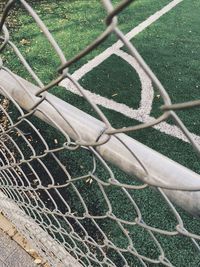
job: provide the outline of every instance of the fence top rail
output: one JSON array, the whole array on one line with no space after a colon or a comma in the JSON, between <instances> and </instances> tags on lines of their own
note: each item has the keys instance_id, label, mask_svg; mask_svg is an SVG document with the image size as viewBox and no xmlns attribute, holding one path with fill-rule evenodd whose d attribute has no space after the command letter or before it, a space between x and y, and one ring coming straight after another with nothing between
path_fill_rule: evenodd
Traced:
<instances>
[{"instance_id":1,"label":"fence top rail","mask_svg":"<svg viewBox=\"0 0 200 267\"><path fill-rule=\"evenodd\" d=\"M127 173L152 186L156 186L165 189L170 189L165 191L173 201L191 213L199 215L200 208L198 198L200 201L200 175L192 171L146 146L131 138L124 134L112 135L106 143L95 147L99 154L107 161L117 166ZM79 143L95 143L100 133L103 132L105 126L102 122L47 92L44 101L36 109L34 114L41 119L55 127L61 128L72 138ZM0 70L0 92L5 95L5 92L16 101L24 109L28 111L41 100L35 96L39 89L38 87L14 74L13 77L4 70ZM79 140L76 139L76 132L79 132ZM140 162L147 168L143 169ZM124 187L131 188L131 184ZM115 181L110 180L115 184ZM101 138L104 140L105 136Z\"/></svg>"}]
</instances>

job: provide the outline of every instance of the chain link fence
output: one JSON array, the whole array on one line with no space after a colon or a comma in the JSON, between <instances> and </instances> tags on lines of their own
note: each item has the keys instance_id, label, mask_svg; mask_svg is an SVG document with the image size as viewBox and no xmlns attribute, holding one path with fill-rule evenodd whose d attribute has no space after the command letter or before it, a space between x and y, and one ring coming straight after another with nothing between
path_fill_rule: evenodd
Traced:
<instances>
[{"instance_id":1,"label":"chain link fence","mask_svg":"<svg viewBox=\"0 0 200 267\"><path fill-rule=\"evenodd\" d=\"M131 5L132 0L123 0L113 7L111 0L102 0L102 4L107 13L105 31L87 47L73 58L68 60L49 30L28 2L24 0L9 0L4 7L0 23L1 35L0 51L12 50L32 79L32 84L11 71L1 59L0 82L0 130L0 190L0 210L14 223L17 228L33 245L38 252L50 266L152 266L187 266L180 260L183 256L195 258L196 267L199 262L199 221L194 216L199 216L200 184L199 175L139 143L125 134L151 127L171 118L180 129L198 155L200 148L175 111L199 106L200 100L173 104L167 92L133 45L118 27L117 15ZM68 67L77 62L105 41L111 34L115 34L141 67L152 81L163 100L162 115L152 121L128 127L114 128L108 118L95 102L86 94L81 86L70 74ZM29 16L33 18L38 27L60 59L60 66L57 72L57 77L48 84L43 83L12 40L12 31L5 26L10 13L15 7L16 1L19 6L24 8ZM98 120L47 92L67 78L97 115Z\"/></svg>"}]
</instances>

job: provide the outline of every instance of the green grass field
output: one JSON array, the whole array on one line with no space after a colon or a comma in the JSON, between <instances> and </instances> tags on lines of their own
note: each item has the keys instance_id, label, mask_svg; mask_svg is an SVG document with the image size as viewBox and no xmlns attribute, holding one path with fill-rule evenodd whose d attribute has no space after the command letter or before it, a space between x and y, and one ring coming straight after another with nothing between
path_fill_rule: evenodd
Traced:
<instances>
[{"instance_id":1,"label":"green grass field","mask_svg":"<svg viewBox=\"0 0 200 267\"><path fill-rule=\"evenodd\" d=\"M185 0L131 40L149 65L164 85L171 98L173 103L199 99L200 95L199 65L200 45L199 22L200 5L199 0ZM71 58L87 45L105 29L104 23L105 13L100 2L96 0L88 1L41 0L32 5L48 27L64 52L67 58ZM136 109L139 107L141 96L141 83L135 70L126 62L114 54L101 64L81 78L80 82L83 87L94 93ZM30 16L18 6L14 14L17 14L14 20L10 17L12 40L18 47L42 81L46 84L57 76L57 69L60 65L59 60ZM190 144L151 128L130 133L130 136L200 174L200 165L199 158L193 150ZM154 190L148 188L144 190L129 190L129 192L139 206L145 222L152 226L167 230L175 229L176 221L171 212L160 195ZM185 267L189 266L195 267L200 265L200 255L188 239L181 237L166 237L165 235L155 234L164 249L167 257L175 266ZM170 2L169 0L137 0L119 15L119 27L126 33ZM94 181L90 184L78 180L75 184L88 206L88 210L93 214L105 214L107 207L98 184ZM113 213L119 218L130 221L134 219L136 215L133 207L124 192L116 187L107 187L105 191L113 207ZM128 231L138 252L154 259L159 254L148 233L138 226L126 226ZM79 151L58 155L63 162L67 161L71 175L75 177L81 173L82 169L89 170L90 155L85 151ZM98 223L114 244L126 249L128 242L118 224L109 219L97 221ZM49 91L71 104L95 116L94 112L84 99L66 90L62 87L57 86ZM180 117L191 132L200 135L199 108L177 112ZM131 119L116 111L100 107L115 128L139 124L137 120ZM5 50L3 55L4 65L23 77L31 80L11 50ZM72 73L118 40L113 34L110 38L91 53L70 67L70 72ZM67 201L72 210L79 215L83 213L84 208L70 185L63 194L68 194ZM185 223L185 227L192 232L199 234L200 226L199 220L190 216L177 207ZM51 145L58 133L34 118L33 122ZM92 221L86 219L81 222L95 240L102 242L101 237ZM151 114L154 118L160 114L161 98L157 97L158 93L155 89L154 99ZM105 254L119 267L123 267L123 261L114 250L108 249ZM113 166L113 170L118 180L131 183L132 179ZM142 266L137 258L128 253L124 253L130 267ZM98 166L97 175L104 180L108 175L102 167ZM51 158L47 157L45 165L51 167ZM54 173L58 180L62 180L62 173ZM148 262L147 266L156 266ZM168 124L173 124L173 121L169 120ZM128 51L123 46L122 51ZM91 266L100 266L95 263ZM41 171L41 176L46 174ZM81 230L77 226L77 232ZM119 2L114 0L115 5Z\"/></svg>"},{"instance_id":2,"label":"green grass field","mask_svg":"<svg viewBox=\"0 0 200 267\"><path fill-rule=\"evenodd\" d=\"M190 3L187 1L178 6L134 38L133 42L139 51L160 79L172 99L173 103L198 99L199 92L198 69L198 55L200 49L198 39L198 2ZM98 1L93 1L92 5L88 4L84 1L69 1L71 2L59 1L57 4L40 0L34 7L45 23L51 31L68 58L71 58L92 41L104 28L103 20L105 17L105 13ZM124 61L116 56L111 56L95 69L84 76L80 82L86 88L93 92L127 105L132 108L136 108L139 106L141 87L136 71ZM56 77L56 71L60 64L58 58L33 21L26 13L20 10L22 15L16 17L15 23L19 25L12 37L26 58L43 82L47 83ZM147 1L137 1L119 16L120 27L125 33L129 31L169 2L171 1L151 1L150 6ZM198 108L178 112L178 113L190 131L197 134L199 133ZM52 92L70 103L88 112L91 112L85 101L65 90L56 88ZM70 73L75 70L116 41L116 38L113 36L92 53L70 67ZM115 127L128 126L138 122L105 109L106 114L109 118ZM144 142L156 149L161 149L161 152L173 158L173 151L165 151L166 146L162 146L163 139L163 135L156 131L154 132L158 137L157 142L152 141L150 136L143 138ZM27 78L27 74L22 67L19 70L19 61L12 60L13 52L7 51L10 55L8 64L9 67L20 75ZM161 113L159 108L163 101L157 98L155 94L151 115L156 116ZM140 141L147 131L142 131L145 133L134 133L135 139L139 135ZM186 12L191 4L194 11L192 16ZM182 147L187 150L187 144L183 143ZM189 166L197 171L196 166ZM187 165L188 157L183 164ZM113 64L117 67L109 69ZM174 149L178 149L181 146L177 145ZM193 165L198 164L193 159ZM95 13L91 10L99 10ZM164 139L169 139L166 135ZM9 59L6 55L5 60ZM174 27L173 31L169 30ZM114 119L119 116L118 120Z\"/></svg>"}]
</instances>

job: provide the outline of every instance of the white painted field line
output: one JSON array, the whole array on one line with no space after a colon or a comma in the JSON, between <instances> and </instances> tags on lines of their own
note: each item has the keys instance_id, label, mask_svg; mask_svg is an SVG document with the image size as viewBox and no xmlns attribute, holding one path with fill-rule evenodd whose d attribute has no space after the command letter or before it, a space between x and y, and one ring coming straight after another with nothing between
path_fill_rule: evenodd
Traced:
<instances>
[{"instance_id":1,"label":"white painted field line","mask_svg":"<svg viewBox=\"0 0 200 267\"><path fill-rule=\"evenodd\" d=\"M117 50L121 48L124 44L119 40L114 44L103 52L91 60L73 73L73 78L77 80L81 79L84 75L100 64L110 56ZM156 13L152 15L144 21L127 33L126 36L129 40L131 39L144 30L149 26L159 19L161 17L172 9L181 2L184 0L173 0L168 4L160 10L156 12Z\"/></svg>"},{"instance_id":2,"label":"white painted field line","mask_svg":"<svg viewBox=\"0 0 200 267\"><path fill-rule=\"evenodd\" d=\"M151 80L150 79L143 69L141 68L139 64L134 57L123 51L119 49L120 50L115 51L115 54L123 59L131 66L135 69L140 79L142 91L141 89L141 95L140 106L138 110L137 108L138 114L142 114L149 115L151 111L154 97L154 91ZM134 89L133 92L132 97L134 97Z\"/></svg>"},{"instance_id":3,"label":"white painted field line","mask_svg":"<svg viewBox=\"0 0 200 267\"><path fill-rule=\"evenodd\" d=\"M156 118L152 117L145 113L143 109L140 109L136 110L124 104L116 102L116 101L108 99L107 98L93 93L89 91L82 88L89 98L98 105L102 106L108 109L116 111L129 118L134 119L138 121L143 123L145 122L149 122L155 119ZM156 125L153 127L161 132L172 136L182 140L186 142L188 142L187 138L185 136L181 130L175 125L172 125L165 122L163 122ZM77 90L72 83L68 82L67 89L69 91L70 91L75 94L81 96L81 94ZM199 136L195 134L191 133L192 136L195 141L199 146L200 144L200 136Z\"/></svg>"},{"instance_id":4,"label":"white painted field line","mask_svg":"<svg viewBox=\"0 0 200 267\"><path fill-rule=\"evenodd\" d=\"M93 101L97 104L102 106L108 109L116 111L130 118L138 120L140 122L148 122L153 120L154 118L149 116L148 113L150 112L149 107L149 103L147 103L148 107L145 111L145 103L143 106L142 102L145 102L146 96L143 100L141 99L141 106L137 111L126 105L93 93L89 91L82 88L87 95ZM117 41L114 45L110 47L93 59L84 65L79 69L72 74L73 78L77 80L81 78L87 73L107 59L110 55L115 54L121 57L125 60L130 64L129 59L130 55L124 56L119 52L124 52L119 50L123 45L121 41ZM162 16L168 12L183 0L174 0L143 22L136 27L127 34L128 39L132 38L145 29ZM188 141L182 132L177 126L163 122L153 127L162 132L180 139L187 142ZM138 73L141 81L142 87L142 92L148 96L148 93L152 102L152 90L151 85L149 85L147 81L148 90L145 86L145 79L142 78L141 70L137 69L133 58L131 65L136 69ZM59 84L73 93L81 96L73 84L67 79L65 79ZM192 133L192 136L196 142L200 145L200 137Z\"/></svg>"},{"instance_id":5,"label":"white painted field line","mask_svg":"<svg viewBox=\"0 0 200 267\"><path fill-rule=\"evenodd\" d=\"M121 41L117 41L114 45L108 48L103 52L74 72L72 75L73 78L78 81L87 73L107 59L110 55L115 54L121 57L125 60L130 64L130 60L129 59L130 55L124 56L122 55L122 51L120 51L121 46L123 45ZM83 89L85 93L92 97L93 101L98 104L105 107L118 111L126 116L131 113L132 114L141 114L141 112L138 112L127 106L101 96L91 92L85 89ZM173 0L167 5L130 31L126 36L130 39L132 38L145 29L162 16L168 12L173 8L179 3L184 0ZM131 65L137 70L140 77L142 88L142 95L141 100L140 107L144 112L143 103L148 103L148 107L146 110L146 114L150 114L149 100L152 102L152 89L151 84L148 89L144 86L144 80L140 75L139 67L137 69L134 57ZM74 86L68 79L64 79L59 85L64 87L68 90L76 94L81 95ZM150 99L143 98L143 95L148 97ZM144 92L145 88L150 92ZM145 76L142 74L143 78Z\"/></svg>"}]
</instances>

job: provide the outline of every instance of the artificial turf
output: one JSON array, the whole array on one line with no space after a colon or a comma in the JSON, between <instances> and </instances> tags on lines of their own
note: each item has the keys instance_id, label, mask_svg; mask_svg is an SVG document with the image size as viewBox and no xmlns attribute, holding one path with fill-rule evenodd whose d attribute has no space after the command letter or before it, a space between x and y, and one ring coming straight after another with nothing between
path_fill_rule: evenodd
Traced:
<instances>
[{"instance_id":1,"label":"artificial turf","mask_svg":"<svg viewBox=\"0 0 200 267\"><path fill-rule=\"evenodd\" d=\"M199 98L199 87L198 72L199 68L198 57L200 50L199 20L200 3L196 0L186 0L132 40L134 44L165 86L173 102L180 102ZM99 1L60 1L40 1L32 3L35 9L52 32L67 58L71 58L93 40L105 27L103 23L105 13ZM120 58L112 56L92 71L83 77L80 82L86 88L93 92L135 108L139 106L141 88L140 83L135 71ZM33 20L19 6L15 12L17 21L15 28L12 28L12 40L17 44L33 68L44 83L51 81L57 74L56 70L60 63L58 58L37 27ZM129 134L136 139L199 173L199 160L189 144L159 132L153 129L147 129ZM176 221L160 195L153 190L148 188L144 190L128 190L138 205L143 215L145 222L152 226L167 230L175 229ZM168 237L156 234L168 257L175 266L200 266L200 257L187 238L177 237ZM126 33L170 1L142 0L134 3L119 16L119 26ZM84 199L91 215L104 214L107 209L106 203L98 184L94 181L90 184L80 180L74 183ZM113 207L113 212L118 218L131 221L136 217L134 209L123 190L116 187L109 187L104 189ZM87 151L77 151L58 154L61 161L68 166L72 177L78 176L84 168L85 172L93 167L90 166L91 158ZM131 227L126 225L127 230L130 234L136 248L141 254L153 257L158 256L158 252L148 235L140 226ZM122 248L127 247L128 241L118 224L108 219L96 221L115 244ZM60 87L55 87L51 92L88 113L95 114L90 106L81 98ZM70 186L59 193L66 197L71 210L81 216L84 209L73 187ZM114 127L121 127L139 123L117 112L102 108L104 112ZM198 108L178 113L192 132L199 134ZM5 65L18 74L27 78L27 74L16 59L11 50L7 50L3 56ZM56 138L62 141L62 137L56 132L42 123L37 118L32 121L51 145ZM104 44L69 69L72 72L116 41L115 37L111 36ZM200 222L178 209L188 229L193 232L198 233L200 228ZM100 234L90 219L86 219L81 222L96 241L102 242ZM114 167L112 167L117 179L122 182L133 183L135 180ZM114 250L108 249L106 253L118 267L123 267L123 262ZM128 253L124 253L130 267L141 266L139 261ZM155 97L151 115L155 116L159 114L160 99ZM108 179L108 173L99 164L97 174L102 180ZM62 179L63 173L57 173L52 170L52 174L58 181ZM33 164L34 168L41 170L40 176L46 176L41 166ZM52 160L50 156L46 158L45 164L50 168ZM25 129L29 130L27 125L20 125ZM149 262L148 266L155 266ZM48 179L44 183L48 183Z\"/></svg>"}]
</instances>

